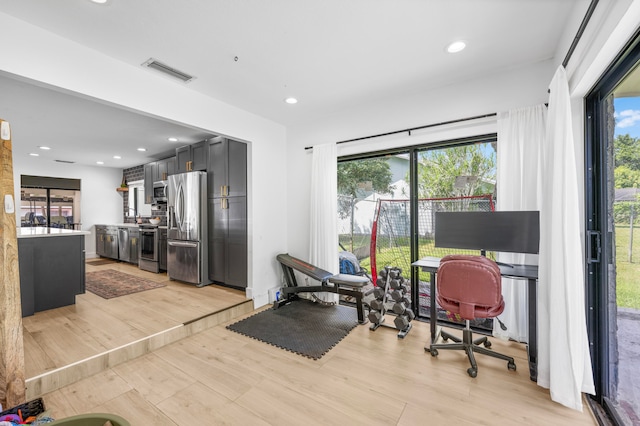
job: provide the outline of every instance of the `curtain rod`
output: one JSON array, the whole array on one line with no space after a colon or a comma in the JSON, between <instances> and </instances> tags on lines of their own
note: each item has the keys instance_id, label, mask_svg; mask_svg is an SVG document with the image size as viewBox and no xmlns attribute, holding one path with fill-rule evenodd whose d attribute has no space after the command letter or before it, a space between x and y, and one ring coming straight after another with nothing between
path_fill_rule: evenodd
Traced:
<instances>
[{"instance_id":1,"label":"curtain rod","mask_svg":"<svg viewBox=\"0 0 640 426\"><path fill-rule=\"evenodd\" d=\"M574 51L584 32L594 12L599 0L591 0L589 7L573 40L571 45L561 65L565 68L574 52Z\"/></svg>"},{"instance_id":2,"label":"curtain rod","mask_svg":"<svg viewBox=\"0 0 640 426\"><path fill-rule=\"evenodd\" d=\"M491 117L497 116L497 113L490 113L482 115L464 118L425 125L411 128L367 136L346 140L336 142L336 144L341 144L364 140L386 136L408 132L410 137L412 131L435 127L462 122ZM313 149L313 147L305 147L305 150Z\"/></svg>"}]
</instances>

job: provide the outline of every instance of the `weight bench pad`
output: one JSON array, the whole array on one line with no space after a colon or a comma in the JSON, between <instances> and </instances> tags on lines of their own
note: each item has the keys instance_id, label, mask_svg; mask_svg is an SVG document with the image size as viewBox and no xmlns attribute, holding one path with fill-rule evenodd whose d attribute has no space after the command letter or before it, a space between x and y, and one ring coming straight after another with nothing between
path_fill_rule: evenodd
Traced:
<instances>
[{"instance_id":1,"label":"weight bench pad","mask_svg":"<svg viewBox=\"0 0 640 426\"><path fill-rule=\"evenodd\" d=\"M369 279L365 277L346 274L338 274L329 278L328 282L339 285L344 285L352 287L362 287L368 283Z\"/></svg>"}]
</instances>

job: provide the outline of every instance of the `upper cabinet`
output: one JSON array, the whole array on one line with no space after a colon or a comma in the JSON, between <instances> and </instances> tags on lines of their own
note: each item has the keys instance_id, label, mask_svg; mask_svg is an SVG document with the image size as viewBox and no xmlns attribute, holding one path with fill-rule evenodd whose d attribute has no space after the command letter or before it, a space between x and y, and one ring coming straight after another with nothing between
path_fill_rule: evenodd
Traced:
<instances>
[{"instance_id":1,"label":"upper cabinet","mask_svg":"<svg viewBox=\"0 0 640 426\"><path fill-rule=\"evenodd\" d=\"M225 197L246 196L247 178L247 145L243 143L235 141L222 137L218 137L208 140L208 164L207 168L208 180L208 198Z\"/></svg>"},{"instance_id":2,"label":"upper cabinet","mask_svg":"<svg viewBox=\"0 0 640 426\"><path fill-rule=\"evenodd\" d=\"M172 175L176 173L175 168L176 161L176 157L170 157L165 159L156 161L156 167L154 175L154 181L163 181L168 179L168 176Z\"/></svg>"},{"instance_id":3,"label":"upper cabinet","mask_svg":"<svg viewBox=\"0 0 640 426\"><path fill-rule=\"evenodd\" d=\"M207 153L208 145L208 141L203 141L191 145L187 145L176 149L176 155L175 174L193 171L207 171L207 163L208 157Z\"/></svg>"}]
</instances>

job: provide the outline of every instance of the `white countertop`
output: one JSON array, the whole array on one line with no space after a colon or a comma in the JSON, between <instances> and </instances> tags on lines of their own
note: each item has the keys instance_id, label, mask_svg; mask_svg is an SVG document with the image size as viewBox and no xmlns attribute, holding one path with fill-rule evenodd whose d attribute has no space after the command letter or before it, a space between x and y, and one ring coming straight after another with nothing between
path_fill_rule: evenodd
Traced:
<instances>
[{"instance_id":1,"label":"white countertop","mask_svg":"<svg viewBox=\"0 0 640 426\"><path fill-rule=\"evenodd\" d=\"M91 232L86 231L58 228L36 227L18 227L17 230L17 238L44 237L74 236L81 235L89 235Z\"/></svg>"}]
</instances>

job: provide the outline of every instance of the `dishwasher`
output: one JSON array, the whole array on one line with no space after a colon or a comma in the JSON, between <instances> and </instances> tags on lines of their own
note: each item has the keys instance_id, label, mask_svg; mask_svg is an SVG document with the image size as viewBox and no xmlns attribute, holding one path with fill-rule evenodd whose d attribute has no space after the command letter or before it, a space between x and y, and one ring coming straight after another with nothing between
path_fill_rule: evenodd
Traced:
<instances>
[{"instance_id":1,"label":"dishwasher","mask_svg":"<svg viewBox=\"0 0 640 426\"><path fill-rule=\"evenodd\" d=\"M120 261L129 262L131 261L131 256L129 236L129 228L125 227L118 227L118 258Z\"/></svg>"}]
</instances>

